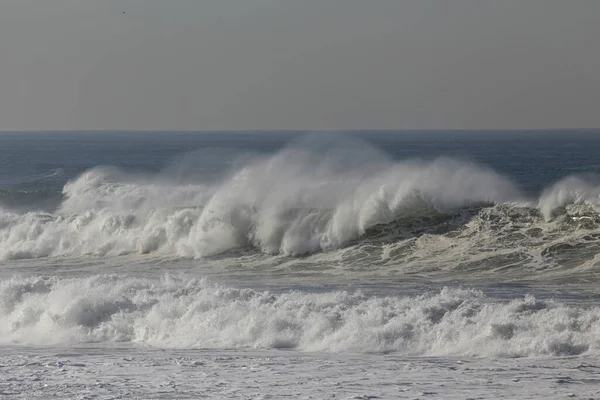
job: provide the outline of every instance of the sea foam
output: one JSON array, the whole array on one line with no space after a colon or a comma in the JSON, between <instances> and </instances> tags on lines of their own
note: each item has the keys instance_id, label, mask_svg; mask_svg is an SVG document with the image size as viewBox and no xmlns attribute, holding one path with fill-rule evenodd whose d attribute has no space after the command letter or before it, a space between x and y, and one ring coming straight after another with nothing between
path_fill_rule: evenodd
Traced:
<instances>
[{"instance_id":1,"label":"sea foam","mask_svg":"<svg viewBox=\"0 0 600 400\"><path fill-rule=\"evenodd\" d=\"M396 353L407 355L517 356L597 354L599 350L600 308L568 306L559 302L528 297L501 302L487 297L477 290L449 289L413 296L370 296L357 292L342 291L319 293L297 291L274 293L216 285L203 280L170 277L154 280L99 275L86 278L14 278L0 282L0 339L1 343L42 344L68 344L98 342L128 342L162 348L227 348L294 349L304 351Z\"/></svg>"}]
</instances>

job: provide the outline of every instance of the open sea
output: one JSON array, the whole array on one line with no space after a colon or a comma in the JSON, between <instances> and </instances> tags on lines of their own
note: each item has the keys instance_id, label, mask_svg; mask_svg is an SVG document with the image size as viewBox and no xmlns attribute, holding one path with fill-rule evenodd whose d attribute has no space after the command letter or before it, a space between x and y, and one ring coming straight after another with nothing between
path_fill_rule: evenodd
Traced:
<instances>
[{"instance_id":1,"label":"open sea","mask_svg":"<svg viewBox=\"0 0 600 400\"><path fill-rule=\"evenodd\" d=\"M600 131L544 131L262 132L76 132L0 133L0 398L147 399L467 399L600 398Z\"/></svg>"}]
</instances>

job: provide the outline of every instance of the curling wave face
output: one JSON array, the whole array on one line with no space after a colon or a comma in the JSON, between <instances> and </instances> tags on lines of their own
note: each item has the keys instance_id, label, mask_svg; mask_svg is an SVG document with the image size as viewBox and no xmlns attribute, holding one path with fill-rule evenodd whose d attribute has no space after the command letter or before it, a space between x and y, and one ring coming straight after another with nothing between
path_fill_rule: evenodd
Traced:
<instances>
[{"instance_id":1,"label":"curling wave face","mask_svg":"<svg viewBox=\"0 0 600 400\"><path fill-rule=\"evenodd\" d=\"M365 148L324 149L294 146L270 157L255 159L232 171L226 179L209 183L178 182L166 176L136 176L111 167L99 167L89 170L64 186L62 204L53 212L33 212L19 213L0 208L0 259L16 259L58 256L113 256L138 253L190 257L206 257L237 249L254 249L262 253L298 256L343 248L368 249L380 262L401 263L409 270L435 264L451 269L467 269L478 267L504 268L528 263L536 267L592 265L600 245L597 230L600 219L596 211L600 200L600 190L593 180L580 177L568 178L547 189L538 200L527 199L510 180L487 168L468 162L450 159L423 161L392 162L379 152Z\"/></svg>"},{"instance_id":2,"label":"curling wave face","mask_svg":"<svg viewBox=\"0 0 600 400\"><path fill-rule=\"evenodd\" d=\"M477 290L448 289L416 296L370 296L342 291L325 293L289 292L280 294L214 285L203 280L173 278L166 276L161 281L97 275L86 278L14 278L0 282L0 343L7 344L133 343L161 348L283 348L307 351L397 353L407 355L517 356L599 354L600 308L593 306L566 305L559 302L528 297L502 302L487 297Z\"/></svg>"}]
</instances>

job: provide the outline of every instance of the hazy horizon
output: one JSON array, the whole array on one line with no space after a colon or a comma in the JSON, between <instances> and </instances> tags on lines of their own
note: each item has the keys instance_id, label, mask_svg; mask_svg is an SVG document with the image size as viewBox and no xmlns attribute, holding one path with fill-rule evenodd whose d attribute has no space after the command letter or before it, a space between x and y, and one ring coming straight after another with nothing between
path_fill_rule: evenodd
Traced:
<instances>
[{"instance_id":1,"label":"hazy horizon","mask_svg":"<svg viewBox=\"0 0 600 400\"><path fill-rule=\"evenodd\" d=\"M167 128L163 129L65 129L43 130L0 130L0 134L25 133L38 134L67 133L96 133L100 134L105 133L109 134L130 133L166 133L183 134L188 133L192 134L196 133L200 134L221 133L246 133L248 134L259 133L305 134L309 135L319 133L329 134L376 133L404 134L417 133L446 133L450 134L455 133L480 133L484 134L503 133L514 133L533 134L546 133L550 134L555 133L580 133L584 134L588 133L593 134L600 133L600 128L543 128L521 129L517 128L503 129L495 129L491 128L481 129L471 128L473 129L366 129L316 129L312 130L308 129L207 129L203 130L195 129L170 129Z\"/></svg>"},{"instance_id":2,"label":"hazy horizon","mask_svg":"<svg viewBox=\"0 0 600 400\"><path fill-rule=\"evenodd\" d=\"M357 0L311 0L297 3L290 0L236 0L204 2L177 0L167 4L156 0L56 0L50 3L30 0L5 0L0 18L0 72L0 132L39 131L240 131L483 130L592 130L600 128L600 76L600 52L595 51L600 29L595 17L600 14L600 2L585 0L508 0L501 2L482 2L475 0L378 0L368 3Z\"/></svg>"}]
</instances>

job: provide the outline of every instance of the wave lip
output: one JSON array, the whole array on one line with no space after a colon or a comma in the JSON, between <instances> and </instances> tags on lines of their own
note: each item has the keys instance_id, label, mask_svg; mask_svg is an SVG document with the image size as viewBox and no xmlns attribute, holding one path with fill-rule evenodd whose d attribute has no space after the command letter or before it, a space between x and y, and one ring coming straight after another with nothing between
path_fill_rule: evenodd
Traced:
<instances>
[{"instance_id":1,"label":"wave lip","mask_svg":"<svg viewBox=\"0 0 600 400\"><path fill-rule=\"evenodd\" d=\"M4 343L43 344L66 344L92 342L131 342L162 348L287 348L306 351L398 353L405 355L456 355L516 357L550 355L598 354L598 334L600 330L600 307L583 308L529 297L503 302L490 299L478 291L446 288L439 292L409 297L372 297L358 293L338 292L320 293L293 292L278 294L214 285L202 280L185 281L169 277L157 281L111 276L95 276L84 279L34 278L26 279L16 278L0 283L0 341Z\"/></svg>"}]
</instances>

